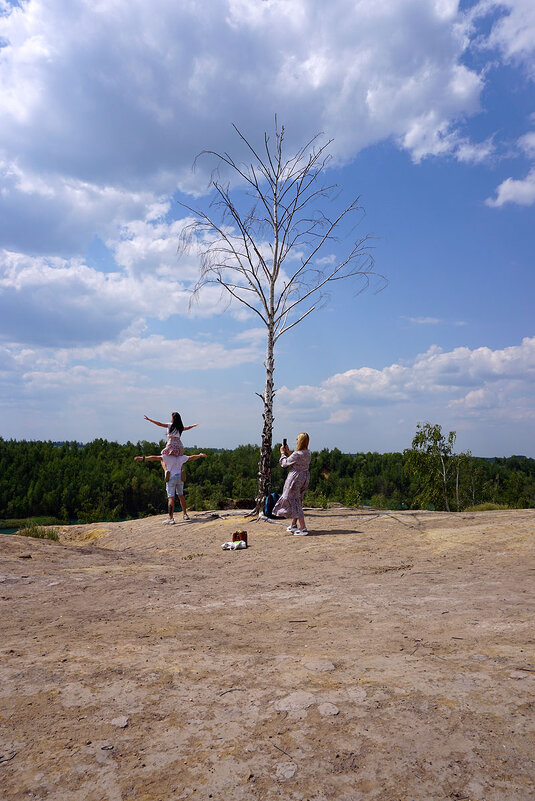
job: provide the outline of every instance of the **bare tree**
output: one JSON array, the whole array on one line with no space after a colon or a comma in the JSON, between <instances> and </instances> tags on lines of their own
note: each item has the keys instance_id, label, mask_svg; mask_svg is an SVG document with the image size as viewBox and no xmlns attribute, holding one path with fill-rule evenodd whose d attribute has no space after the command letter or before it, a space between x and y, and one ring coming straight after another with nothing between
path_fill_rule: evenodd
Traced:
<instances>
[{"instance_id":1,"label":"bare tree","mask_svg":"<svg viewBox=\"0 0 535 801\"><path fill-rule=\"evenodd\" d=\"M235 125L236 132L246 147L250 159L248 163L237 162L230 154L206 150L197 156L210 156L218 160L210 182L215 195L208 212L186 206L196 219L184 232L183 244L203 242L200 276L194 289L194 298L207 285L219 285L228 298L237 300L257 315L266 327L265 385L263 394L256 393L263 403L263 421L256 504L257 511L271 490L271 458L273 421L275 345L280 337L301 322L319 306L330 283L353 278L358 282L357 291L363 291L374 272L369 235L353 241L340 259L326 252L351 216L356 216L355 225L364 213L357 197L335 213L328 214L325 207L339 195L339 186L324 183L325 171L331 159L328 150L332 139L321 145L317 134L291 157L286 156L284 146L285 130L276 123L274 140L265 133L262 150L257 150ZM240 191L221 181L219 167L232 175L239 187L245 185L250 202L246 212L237 207Z\"/></svg>"}]
</instances>

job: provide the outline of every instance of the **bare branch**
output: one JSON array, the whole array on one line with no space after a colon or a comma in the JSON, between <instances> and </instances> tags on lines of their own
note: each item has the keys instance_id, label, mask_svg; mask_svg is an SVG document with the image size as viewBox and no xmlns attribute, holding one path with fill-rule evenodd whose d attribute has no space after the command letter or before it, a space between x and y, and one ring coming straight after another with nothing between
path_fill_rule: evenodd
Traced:
<instances>
[{"instance_id":1,"label":"bare branch","mask_svg":"<svg viewBox=\"0 0 535 801\"><path fill-rule=\"evenodd\" d=\"M230 285L219 278L217 282L229 292L235 299L239 301L250 309L254 312L261 318L265 325L268 325L268 321L266 319L259 310L249 303L236 292L232 289L231 285Z\"/></svg>"},{"instance_id":2,"label":"bare branch","mask_svg":"<svg viewBox=\"0 0 535 801\"><path fill-rule=\"evenodd\" d=\"M279 338L280 336L298 324L306 317L312 312L316 309L316 306L312 306L311 308L300 317L289 325L282 328L282 330L277 333L274 339L275 343Z\"/></svg>"}]
</instances>

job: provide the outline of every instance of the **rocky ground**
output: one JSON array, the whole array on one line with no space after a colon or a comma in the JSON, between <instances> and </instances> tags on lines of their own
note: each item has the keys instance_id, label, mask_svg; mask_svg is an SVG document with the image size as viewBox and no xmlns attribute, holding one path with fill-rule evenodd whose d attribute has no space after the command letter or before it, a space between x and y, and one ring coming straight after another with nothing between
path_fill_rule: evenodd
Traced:
<instances>
[{"instance_id":1,"label":"rocky ground","mask_svg":"<svg viewBox=\"0 0 535 801\"><path fill-rule=\"evenodd\" d=\"M0 595L2 606L0 649L0 800L5 801L171 801L175 799L336 801L526 801L534 799L534 662L535 510L462 514L364 511L337 509L308 513L309 537L292 537L281 523L250 522L235 514L223 517L192 513L192 522L162 527L162 518L71 527L63 532L61 544L7 535L0 536ZM238 527L248 530L250 548L242 551L222 551L221 546Z\"/></svg>"}]
</instances>

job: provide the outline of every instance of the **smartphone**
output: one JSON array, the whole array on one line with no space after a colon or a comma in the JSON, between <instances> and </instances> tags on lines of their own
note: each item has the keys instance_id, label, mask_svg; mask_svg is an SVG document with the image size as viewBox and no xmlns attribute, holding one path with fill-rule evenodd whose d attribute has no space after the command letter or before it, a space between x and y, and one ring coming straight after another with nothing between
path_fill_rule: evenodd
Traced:
<instances>
[{"instance_id":1,"label":"smartphone","mask_svg":"<svg viewBox=\"0 0 535 801\"><path fill-rule=\"evenodd\" d=\"M285 450L287 450L288 449L287 440L286 438L283 438L283 443L282 443Z\"/></svg>"}]
</instances>

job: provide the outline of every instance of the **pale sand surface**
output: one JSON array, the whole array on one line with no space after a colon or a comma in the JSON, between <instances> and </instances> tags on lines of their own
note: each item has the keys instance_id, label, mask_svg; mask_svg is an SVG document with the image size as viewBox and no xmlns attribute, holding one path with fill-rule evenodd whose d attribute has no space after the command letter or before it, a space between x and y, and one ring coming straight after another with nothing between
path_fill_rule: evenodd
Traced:
<instances>
[{"instance_id":1,"label":"pale sand surface","mask_svg":"<svg viewBox=\"0 0 535 801\"><path fill-rule=\"evenodd\" d=\"M292 537L281 523L252 522L235 515L220 520L192 512L192 523L163 527L161 516L135 521L78 526L67 529L62 544L4 535L0 537L1 636L0 641L0 801L134 801L277 799L301 801L447 801L531 801L535 796L535 751L534 510L462 514L419 512L381 513L336 509L306 514L312 537ZM222 552L221 545L238 528L248 529L250 549Z\"/></svg>"}]
</instances>

